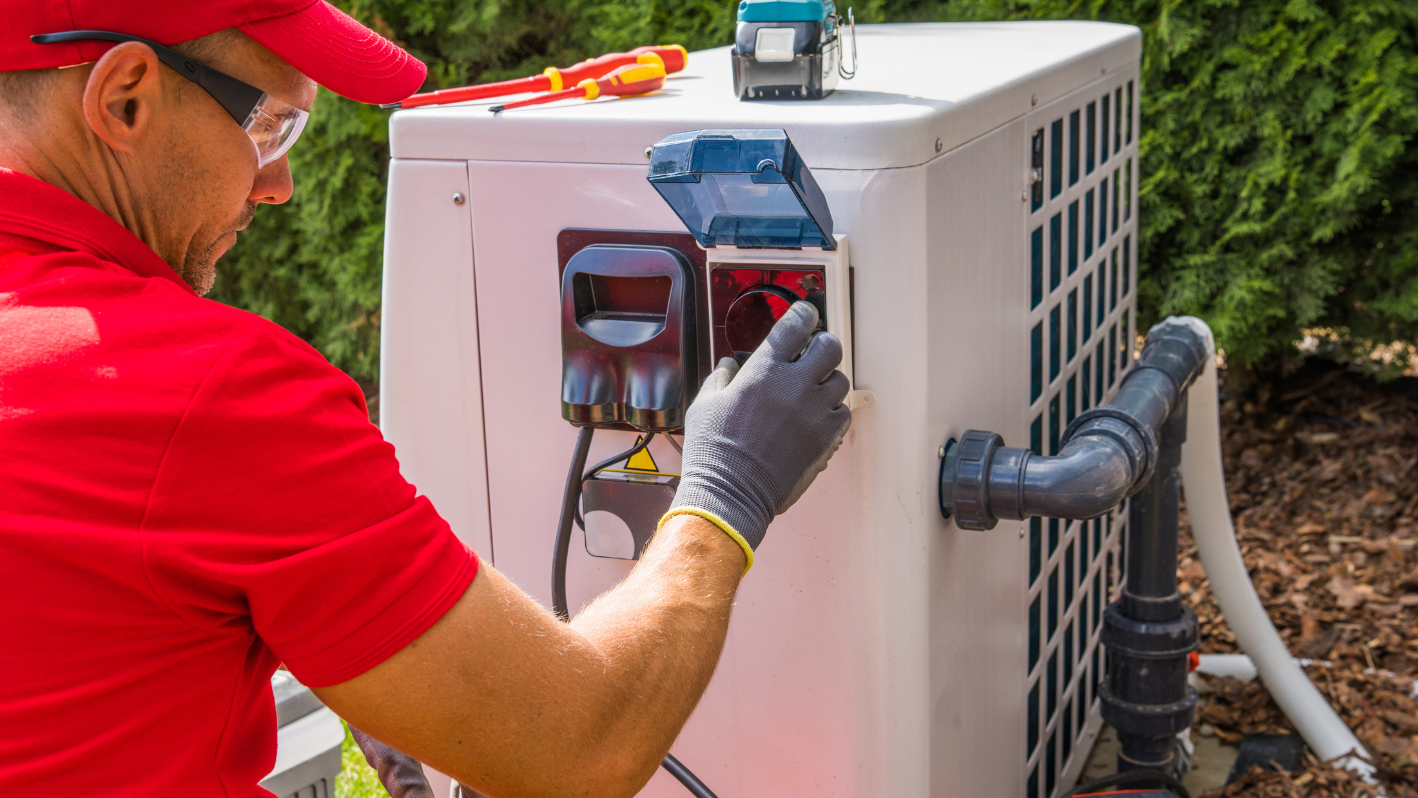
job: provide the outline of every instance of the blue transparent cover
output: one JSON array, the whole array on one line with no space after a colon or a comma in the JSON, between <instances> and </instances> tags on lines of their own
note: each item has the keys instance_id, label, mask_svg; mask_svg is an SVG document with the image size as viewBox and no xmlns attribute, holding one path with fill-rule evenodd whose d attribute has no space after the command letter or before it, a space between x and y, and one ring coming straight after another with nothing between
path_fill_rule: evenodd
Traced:
<instances>
[{"instance_id":1,"label":"blue transparent cover","mask_svg":"<svg viewBox=\"0 0 1418 798\"><path fill-rule=\"evenodd\" d=\"M791 248L816 247L835 250L832 219L824 196L783 129L742 129L734 130L704 130L670 135L652 147L648 179L704 248L722 245L753 248Z\"/></svg>"}]
</instances>

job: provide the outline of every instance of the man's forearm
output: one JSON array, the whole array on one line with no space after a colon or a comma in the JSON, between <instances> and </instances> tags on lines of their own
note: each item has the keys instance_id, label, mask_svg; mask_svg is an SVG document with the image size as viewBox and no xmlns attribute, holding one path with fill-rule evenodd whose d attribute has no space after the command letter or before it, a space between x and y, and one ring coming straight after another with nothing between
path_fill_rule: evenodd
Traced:
<instances>
[{"instance_id":1,"label":"man's forearm","mask_svg":"<svg viewBox=\"0 0 1418 798\"><path fill-rule=\"evenodd\" d=\"M741 548L717 527L701 518L686 515L671 518L653 539L638 563L624 581L594 601L573 619L571 626L592 641L608 661L607 680L616 692L619 737L631 750L646 751L651 773L697 703L711 677L725 639L734 596L746 562Z\"/></svg>"},{"instance_id":2,"label":"man's forearm","mask_svg":"<svg viewBox=\"0 0 1418 798\"><path fill-rule=\"evenodd\" d=\"M322 699L349 721L399 749L491 795L632 795L647 781L706 686L724 641L733 597L745 563L741 549L718 528L694 516L684 516L667 521L627 579L587 607L571 624L563 624L487 565L455 607L419 639L374 669L343 684L315 690Z\"/></svg>"}]
</instances>

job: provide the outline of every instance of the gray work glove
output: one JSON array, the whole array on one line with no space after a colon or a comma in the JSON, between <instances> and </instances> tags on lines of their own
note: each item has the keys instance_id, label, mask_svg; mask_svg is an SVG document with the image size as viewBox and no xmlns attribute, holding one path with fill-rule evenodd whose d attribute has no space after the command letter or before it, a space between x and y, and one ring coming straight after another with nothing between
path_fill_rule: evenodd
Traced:
<instances>
[{"instance_id":1,"label":"gray work glove","mask_svg":"<svg viewBox=\"0 0 1418 798\"><path fill-rule=\"evenodd\" d=\"M816 308L800 300L778 321L764 342L741 367L731 358L722 359L687 412L681 481L666 519L679 514L695 514L716 524L744 548L748 567L773 518L789 509L827 464L851 425L851 412L844 403L850 385L845 375L835 369L842 357L841 341L829 333L812 334L819 320Z\"/></svg>"}]
</instances>

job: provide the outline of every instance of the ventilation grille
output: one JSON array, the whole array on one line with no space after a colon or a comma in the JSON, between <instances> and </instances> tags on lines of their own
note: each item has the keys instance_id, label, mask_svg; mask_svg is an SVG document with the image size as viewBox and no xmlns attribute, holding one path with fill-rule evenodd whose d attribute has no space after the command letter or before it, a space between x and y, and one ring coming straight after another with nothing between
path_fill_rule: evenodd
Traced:
<instances>
[{"instance_id":1,"label":"ventilation grille","mask_svg":"<svg viewBox=\"0 0 1418 798\"><path fill-rule=\"evenodd\" d=\"M1133 358L1136 225L1136 144L1133 80L1086 90L1031 116L1029 151L1031 181L1026 232L1029 244L1029 366L1027 414L1033 452L1057 455L1063 430L1079 413L1110 399ZM1027 726L1025 755L1027 798L1050 798L1068 791L1081 768L1098 725L1098 689L1105 665L1098 639L1103 607L1116 595L1123 577L1126 505L1088 522L1030 518L1027 534Z\"/></svg>"}]
</instances>

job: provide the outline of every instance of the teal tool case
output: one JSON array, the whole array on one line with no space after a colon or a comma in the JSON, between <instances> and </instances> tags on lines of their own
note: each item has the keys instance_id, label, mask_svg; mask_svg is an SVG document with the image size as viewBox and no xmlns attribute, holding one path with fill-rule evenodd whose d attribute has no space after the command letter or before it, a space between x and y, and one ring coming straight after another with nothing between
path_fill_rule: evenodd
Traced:
<instances>
[{"instance_id":1,"label":"teal tool case","mask_svg":"<svg viewBox=\"0 0 1418 798\"><path fill-rule=\"evenodd\" d=\"M839 19L833 0L741 0L738 6L736 40L732 52L735 91L740 100L820 100L834 91L840 78L850 78L854 73L843 69Z\"/></svg>"}]
</instances>

